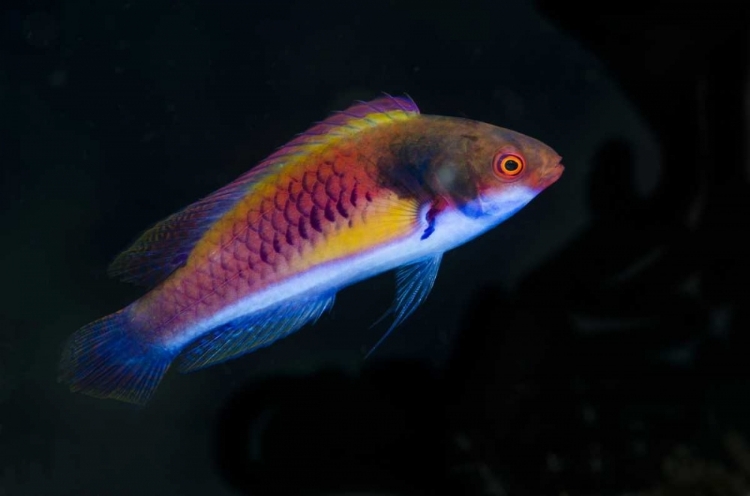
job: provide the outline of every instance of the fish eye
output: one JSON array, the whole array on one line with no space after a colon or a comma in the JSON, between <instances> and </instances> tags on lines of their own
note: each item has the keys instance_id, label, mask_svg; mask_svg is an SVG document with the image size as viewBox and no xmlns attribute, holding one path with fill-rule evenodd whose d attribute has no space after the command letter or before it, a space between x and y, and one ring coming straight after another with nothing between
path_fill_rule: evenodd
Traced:
<instances>
[{"instance_id":1,"label":"fish eye","mask_svg":"<svg viewBox=\"0 0 750 496\"><path fill-rule=\"evenodd\" d=\"M500 152L495 156L494 163L494 170L497 175L504 178L511 178L519 175L523 170L525 166L525 161L520 155L512 153L504 153Z\"/></svg>"}]
</instances>

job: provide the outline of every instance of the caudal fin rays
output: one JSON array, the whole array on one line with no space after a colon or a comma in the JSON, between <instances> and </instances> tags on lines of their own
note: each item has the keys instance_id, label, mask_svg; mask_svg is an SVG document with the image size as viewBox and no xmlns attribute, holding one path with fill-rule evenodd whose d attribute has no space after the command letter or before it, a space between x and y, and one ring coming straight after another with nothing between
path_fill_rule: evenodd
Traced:
<instances>
[{"instance_id":1,"label":"caudal fin rays","mask_svg":"<svg viewBox=\"0 0 750 496\"><path fill-rule=\"evenodd\" d=\"M85 326L73 334L65 344L60 363L58 380L67 384L72 392L79 392L98 398L112 398L131 403L142 405L149 400L169 367L174 355L162 347L143 342L134 334L128 309L124 309Z\"/></svg>"}]
</instances>

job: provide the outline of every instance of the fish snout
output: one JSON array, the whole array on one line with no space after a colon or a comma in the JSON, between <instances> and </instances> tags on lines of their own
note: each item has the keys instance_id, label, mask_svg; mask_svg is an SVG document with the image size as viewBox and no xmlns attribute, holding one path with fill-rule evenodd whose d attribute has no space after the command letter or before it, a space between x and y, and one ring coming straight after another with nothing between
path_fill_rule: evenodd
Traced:
<instances>
[{"instance_id":1,"label":"fish snout","mask_svg":"<svg viewBox=\"0 0 750 496\"><path fill-rule=\"evenodd\" d=\"M550 167L546 167L543 172L539 175L538 184L539 189L542 190L548 187L557 181L561 177L563 173L565 168L561 161L561 157L557 156L557 159L551 163L555 164Z\"/></svg>"},{"instance_id":2,"label":"fish snout","mask_svg":"<svg viewBox=\"0 0 750 496\"><path fill-rule=\"evenodd\" d=\"M559 161L550 171L547 175L550 179L552 183L557 181L562 175L565 169L564 165Z\"/></svg>"}]
</instances>

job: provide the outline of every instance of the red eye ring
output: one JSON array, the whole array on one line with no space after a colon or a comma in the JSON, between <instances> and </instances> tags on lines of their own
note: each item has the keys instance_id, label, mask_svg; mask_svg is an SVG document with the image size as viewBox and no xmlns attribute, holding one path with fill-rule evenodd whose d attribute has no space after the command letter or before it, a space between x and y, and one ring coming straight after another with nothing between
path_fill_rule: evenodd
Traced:
<instances>
[{"instance_id":1,"label":"red eye ring","mask_svg":"<svg viewBox=\"0 0 750 496\"><path fill-rule=\"evenodd\" d=\"M501 177L508 178L516 177L522 172L525 167L525 161L520 155L512 153L504 153L500 152L496 154L494 161L494 167L495 173Z\"/></svg>"}]
</instances>

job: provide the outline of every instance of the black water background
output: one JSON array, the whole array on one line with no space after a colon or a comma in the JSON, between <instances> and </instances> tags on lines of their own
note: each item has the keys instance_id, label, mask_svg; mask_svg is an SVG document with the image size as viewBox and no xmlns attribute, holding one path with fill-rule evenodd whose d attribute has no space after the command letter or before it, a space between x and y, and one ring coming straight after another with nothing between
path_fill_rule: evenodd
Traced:
<instances>
[{"instance_id":1,"label":"black water background","mask_svg":"<svg viewBox=\"0 0 750 496\"><path fill-rule=\"evenodd\" d=\"M746 12L712 3L679 8L656 6L627 15L614 5L580 13L551 2L372 3L244 2L70 2L16 2L0 10L0 207L6 235L0 253L5 281L0 322L0 494L303 494L372 489L431 494L619 494L656 486L665 456L680 443L728 464L721 440L733 429L748 435L747 300L747 35ZM543 140L562 154L567 168L562 180L498 229L447 255L433 293L421 309L366 363L361 356L384 330L367 328L390 303L393 280L387 274L342 292L331 317L262 352L193 375L169 375L146 410L70 394L54 381L59 346L74 329L139 297L140 290L105 278L106 263L143 228L234 178L315 120L382 91L411 94L425 113L465 116L515 129Z\"/></svg>"}]
</instances>

